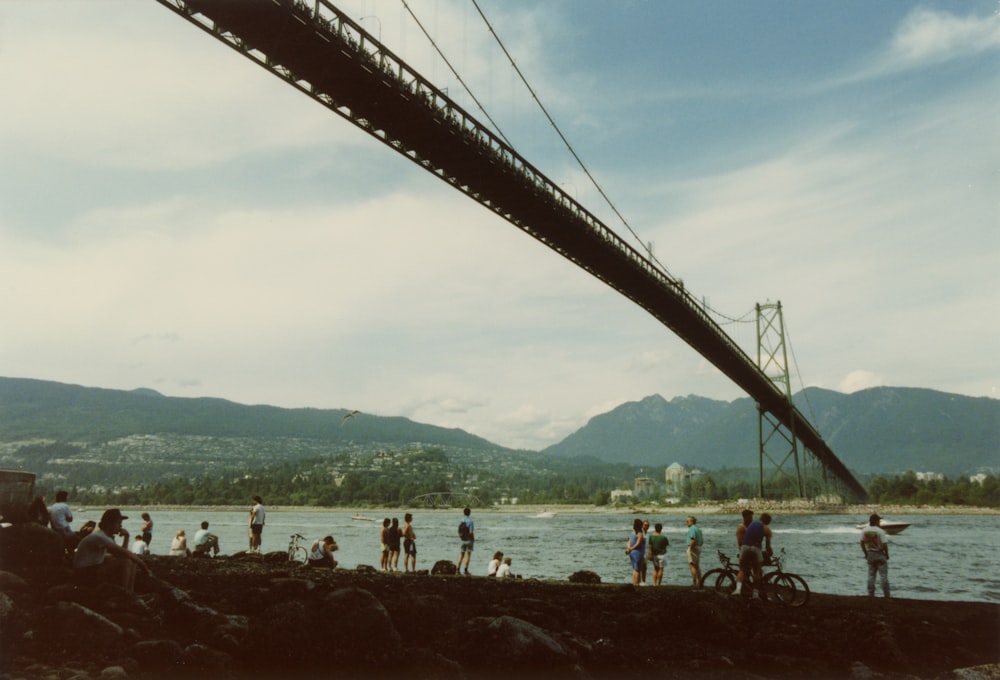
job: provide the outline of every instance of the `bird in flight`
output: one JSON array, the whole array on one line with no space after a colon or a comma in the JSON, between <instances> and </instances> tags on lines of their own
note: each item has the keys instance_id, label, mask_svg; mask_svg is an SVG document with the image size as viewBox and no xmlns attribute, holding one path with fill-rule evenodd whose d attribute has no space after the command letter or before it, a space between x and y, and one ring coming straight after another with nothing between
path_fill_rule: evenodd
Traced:
<instances>
[{"instance_id":1,"label":"bird in flight","mask_svg":"<svg viewBox=\"0 0 1000 680\"><path fill-rule=\"evenodd\" d=\"M361 413L360 411L355 409L345 414L342 418L341 425L342 425L349 419L353 418L357 415Z\"/></svg>"}]
</instances>

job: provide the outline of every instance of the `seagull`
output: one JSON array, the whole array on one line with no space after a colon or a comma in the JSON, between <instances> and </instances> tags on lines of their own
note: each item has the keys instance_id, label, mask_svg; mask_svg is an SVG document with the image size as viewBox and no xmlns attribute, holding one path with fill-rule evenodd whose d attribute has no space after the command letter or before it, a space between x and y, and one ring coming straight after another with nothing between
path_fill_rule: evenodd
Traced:
<instances>
[{"instance_id":1,"label":"seagull","mask_svg":"<svg viewBox=\"0 0 1000 680\"><path fill-rule=\"evenodd\" d=\"M359 410L355 409L345 414L342 418L341 425L342 425L349 419L353 418L357 415L361 413Z\"/></svg>"}]
</instances>

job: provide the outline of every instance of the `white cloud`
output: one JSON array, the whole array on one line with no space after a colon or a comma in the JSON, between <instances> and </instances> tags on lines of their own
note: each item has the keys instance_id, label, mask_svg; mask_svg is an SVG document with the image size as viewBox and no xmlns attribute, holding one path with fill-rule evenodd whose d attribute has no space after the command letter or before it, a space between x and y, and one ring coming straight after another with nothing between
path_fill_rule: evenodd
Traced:
<instances>
[{"instance_id":1,"label":"white cloud","mask_svg":"<svg viewBox=\"0 0 1000 680\"><path fill-rule=\"evenodd\" d=\"M839 392L852 393L874 387L883 386L886 384L884 378L880 375L871 371L861 370L856 370L851 372L843 378L837 388Z\"/></svg>"},{"instance_id":2,"label":"white cloud","mask_svg":"<svg viewBox=\"0 0 1000 680\"><path fill-rule=\"evenodd\" d=\"M927 63L939 62L975 54L989 50L1000 50L1000 16L996 12L983 16L959 16L955 14L918 7L909 14L893 37L889 51L889 59L902 65L916 66Z\"/></svg>"}]
</instances>

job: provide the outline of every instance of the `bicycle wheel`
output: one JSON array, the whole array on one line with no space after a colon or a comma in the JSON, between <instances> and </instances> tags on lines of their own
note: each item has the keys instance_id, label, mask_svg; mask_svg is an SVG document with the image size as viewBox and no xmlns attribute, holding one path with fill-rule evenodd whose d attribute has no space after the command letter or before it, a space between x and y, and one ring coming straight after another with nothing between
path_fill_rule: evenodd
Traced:
<instances>
[{"instance_id":1,"label":"bicycle wheel","mask_svg":"<svg viewBox=\"0 0 1000 680\"><path fill-rule=\"evenodd\" d=\"M303 564L307 563L308 559L308 552L304 547L298 546L290 547L288 553L289 560Z\"/></svg>"},{"instance_id":2,"label":"bicycle wheel","mask_svg":"<svg viewBox=\"0 0 1000 680\"><path fill-rule=\"evenodd\" d=\"M736 580L733 572L726 570L719 570L720 572L715 582L714 589L716 592L724 595L730 595L735 591L736 585Z\"/></svg>"},{"instance_id":3,"label":"bicycle wheel","mask_svg":"<svg viewBox=\"0 0 1000 680\"><path fill-rule=\"evenodd\" d=\"M790 606L797 607L805 605L809 601L810 592L809 588L803 578L796 574L790 573L784 573L783 577L792 583L794 587L794 596L791 602L789 602Z\"/></svg>"},{"instance_id":4,"label":"bicycle wheel","mask_svg":"<svg viewBox=\"0 0 1000 680\"><path fill-rule=\"evenodd\" d=\"M722 568L715 568L704 573L701 578L700 585L704 588L713 588L719 576L726 571Z\"/></svg>"},{"instance_id":5,"label":"bicycle wheel","mask_svg":"<svg viewBox=\"0 0 1000 680\"><path fill-rule=\"evenodd\" d=\"M783 573L775 572L771 572L764 577L762 590L766 599L770 601L778 602L787 606L791 606L795 600L795 594L796 584Z\"/></svg>"}]
</instances>

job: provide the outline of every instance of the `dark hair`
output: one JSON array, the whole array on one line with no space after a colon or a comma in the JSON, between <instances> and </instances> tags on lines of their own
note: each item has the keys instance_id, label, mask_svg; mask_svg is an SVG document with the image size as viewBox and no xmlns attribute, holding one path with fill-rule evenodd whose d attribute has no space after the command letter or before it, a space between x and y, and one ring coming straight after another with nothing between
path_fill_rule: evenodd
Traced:
<instances>
[{"instance_id":1,"label":"dark hair","mask_svg":"<svg viewBox=\"0 0 1000 680\"><path fill-rule=\"evenodd\" d=\"M201 524L201 528L203 529L207 529L209 526L209 522L207 521L202 521Z\"/></svg>"},{"instance_id":2,"label":"dark hair","mask_svg":"<svg viewBox=\"0 0 1000 680\"><path fill-rule=\"evenodd\" d=\"M772 518L770 514L765 512L760 515L760 520L763 524L767 525L771 522Z\"/></svg>"},{"instance_id":3,"label":"dark hair","mask_svg":"<svg viewBox=\"0 0 1000 680\"><path fill-rule=\"evenodd\" d=\"M744 520L752 519L754 513L752 510L748 509L744 509L741 514Z\"/></svg>"},{"instance_id":4,"label":"dark hair","mask_svg":"<svg viewBox=\"0 0 1000 680\"><path fill-rule=\"evenodd\" d=\"M328 544L329 543L334 543L335 541L333 537L329 535L324 537L323 542Z\"/></svg>"},{"instance_id":5,"label":"dark hair","mask_svg":"<svg viewBox=\"0 0 1000 680\"><path fill-rule=\"evenodd\" d=\"M633 522L633 531L637 533L641 532L642 528L643 520L639 518L635 518Z\"/></svg>"},{"instance_id":6,"label":"dark hair","mask_svg":"<svg viewBox=\"0 0 1000 680\"><path fill-rule=\"evenodd\" d=\"M392 526L397 527L398 527L399 523L399 522L398 518L394 517L391 522Z\"/></svg>"},{"instance_id":7,"label":"dark hair","mask_svg":"<svg viewBox=\"0 0 1000 680\"><path fill-rule=\"evenodd\" d=\"M471 508L469 507L465 507L463 511L464 515L469 516L471 513Z\"/></svg>"},{"instance_id":8,"label":"dark hair","mask_svg":"<svg viewBox=\"0 0 1000 680\"><path fill-rule=\"evenodd\" d=\"M56 502L65 502L68 498L68 492L64 490L57 491L56 498Z\"/></svg>"},{"instance_id":9,"label":"dark hair","mask_svg":"<svg viewBox=\"0 0 1000 680\"><path fill-rule=\"evenodd\" d=\"M391 520L388 518L384 518L383 523L383 527L387 527L391 524Z\"/></svg>"},{"instance_id":10,"label":"dark hair","mask_svg":"<svg viewBox=\"0 0 1000 680\"><path fill-rule=\"evenodd\" d=\"M659 532L662 531L663 526L662 523L656 523L654 527L655 531Z\"/></svg>"},{"instance_id":11,"label":"dark hair","mask_svg":"<svg viewBox=\"0 0 1000 680\"><path fill-rule=\"evenodd\" d=\"M252 496L252 500L257 503L261 504L263 503L262 498L258 495Z\"/></svg>"},{"instance_id":12,"label":"dark hair","mask_svg":"<svg viewBox=\"0 0 1000 680\"><path fill-rule=\"evenodd\" d=\"M409 522L412 521L412 514L410 513L406 513L404 516L404 520L405 522Z\"/></svg>"}]
</instances>

